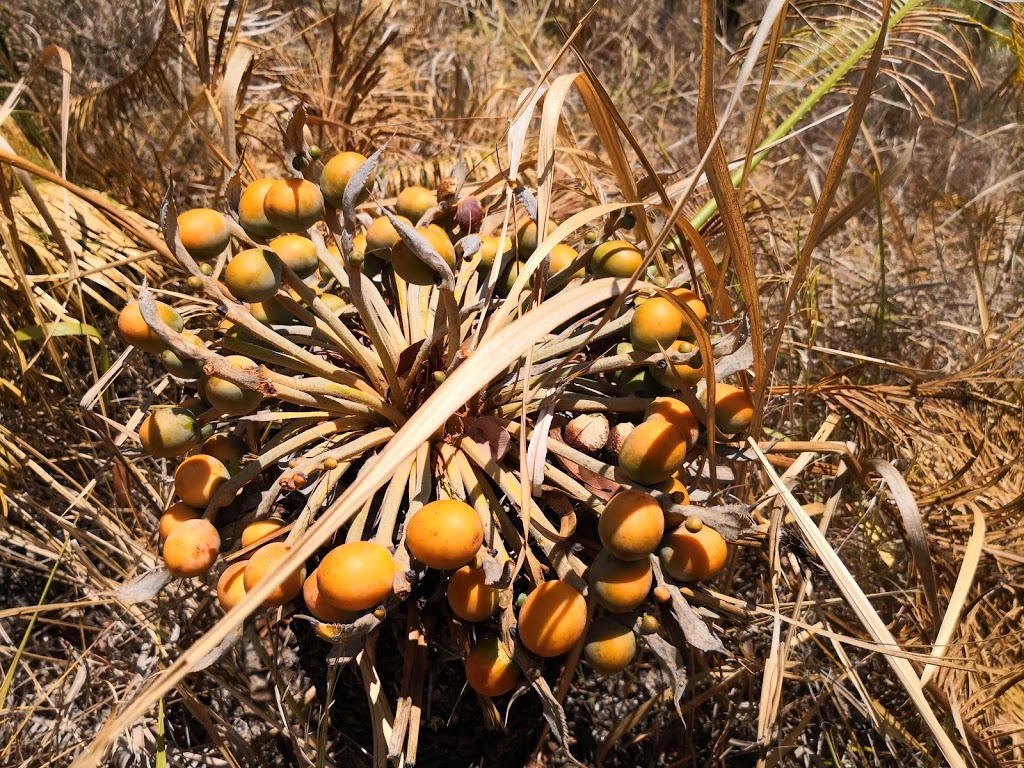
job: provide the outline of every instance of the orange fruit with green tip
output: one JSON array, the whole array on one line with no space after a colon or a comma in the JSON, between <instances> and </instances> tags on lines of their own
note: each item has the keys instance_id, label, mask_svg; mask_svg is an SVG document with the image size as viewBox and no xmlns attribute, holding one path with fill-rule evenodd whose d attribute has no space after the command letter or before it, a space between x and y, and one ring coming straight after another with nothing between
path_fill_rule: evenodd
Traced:
<instances>
[{"instance_id":1,"label":"orange fruit with green tip","mask_svg":"<svg viewBox=\"0 0 1024 768\"><path fill-rule=\"evenodd\" d=\"M317 586L322 597L335 606L345 611L363 611L381 605L392 593L396 565L390 552L376 543L364 541L356 541L343 544L331 550L323 559L317 569L318 577Z\"/></svg>"},{"instance_id":2,"label":"orange fruit with green tip","mask_svg":"<svg viewBox=\"0 0 1024 768\"><path fill-rule=\"evenodd\" d=\"M569 651L583 635L587 622L587 611L586 600L575 588L562 581L547 581L542 583L528 595L518 617L518 635L527 649L540 657L553 657Z\"/></svg>"},{"instance_id":3,"label":"orange fruit with green tip","mask_svg":"<svg viewBox=\"0 0 1024 768\"><path fill-rule=\"evenodd\" d=\"M643 603L651 589L653 581L653 572L649 558L631 561L619 560L607 550L601 550L595 557L589 572L589 582L599 603L608 611L614 613L623 613L631 611Z\"/></svg>"},{"instance_id":4,"label":"orange fruit with green tip","mask_svg":"<svg viewBox=\"0 0 1024 768\"><path fill-rule=\"evenodd\" d=\"M216 588L218 601L225 613L242 601L246 594L244 582L244 572L248 563L247 559L230 564L220 575Z\"/></svg>"},{"instance_id":5,"label":"orange fruit with green tip","mask_svg":"<svg viewBox=\"0 0 1024 768\"><path fill-rule=\"evenodd\" d=\"M325 164L320 179L320 189L326 202L332 206L340 209L343 204L344 193L352 176L367 159L363 154L347 151L338 154ZM366 197L368 190L365 186L358 196L356 202Z\"/></svg>"},{"instance_id":6,"label":"orange fruit with green tip","mask_svg":"<svg viewBox=\"0 0 1024 768\"><path fill-rule=\"evenodd\" d=\"M481 568L475 569L467 565L454 572L450 577L447 589L447 600L453 612L465 621L478 622L490 618L498 611L500 599L500 590L485 584L485 571Z\"/></svg>"},{"instance_id":7,"label":"orange fruit with green tip","mask_svg":"<svg viewBox=\"0 0 1024 768\"><path fill-rule=\"evenodd\" d=\"M240 386L233 382L214 374L206 378L203 388L204 397L212 407L223 414L235 416L245 415L257 409L262 402L263 396L260 392ZM239 355L232 355L225 358L225 362L233 369L240 371L256 367L255 362L249 358Z\"/></svg>"},{"instance_id":8,"label":"orange fruit with green tip","mask_svg":"<svg viewBox=\"0 0 1024 768\"><path fill-rule=\"evenodd\" d=\"M266 248L251 248L243 251L235 255L224 270L223 279L224 283L235 297L244 302L259 302L271 300L280 289L282 272L280 257L273 251Z\"/></svg>"},{"instance_id":9,"label":"orange fruit with green tip","mask_svg":"<svg viewBox=\"0 0 1024 768\"><path fill-rule=\"evenodd\" d=\"M464 666L467 681L472 689L483 696L494 697L504 695L515 688L520 676L519 669L504 649L497 637L490 636L479 641L466 657Z\"/></svg>"},{"instance_id":10,"label":"orange fruit with green tip","mask_svg":"<svg viewBox=\"0 0 1024 768\"><path fill-rule=\"evenodd\" d=\"M638 425L626 438L618 456L620 469L633 481L642 485L652 486L669 478L682 467L688 450L687 439L669 422L662 420L649 420Z\"/></svg>"},{"instance_id":11,"label":"orange fruit with green tip","mask_svg":"<svg viewBox=\"0 0 1024 768\"><path fill-rule=\"evenodd\" d=\"M725 565L728 553L727 545L723 537L715 530L707 526L702 526L694 532L684 525L673 530L663 543L660 552L661 561L666 573L676 580L685 582L702 581L712 578L720 572Z\"/></svg>"},{"instance_id":12,"label":"orange fruit with green tip","mask_svg":"<svg viewBox=\"0 0 1024 768\"><path fill-rule=\"evenodd\" d=\"M277 231L285 233L306 231L322 218L324 210L324 198L318 186L304 179L290 178L276 181L267 191L264 200L264 212L267 220Z\"/></svg>"},{"instance_id":13,"label":"orange fruit with green tip","mask_svg":"<svg viewBox=\"0 0 1024 768\"><path fill-rule=\"evenodd\" d=\"M660 296L653 296L637 306L630 323L630 339L635 348L652 352L667 349L676 341L684 321L683 315L670 300Z\"/></svg>"},{"instance_id":14,"label":"orange fruit with green tip","mask_svg":"<svg viewBox=\"0 0 1024 768\"><path fill-rule=\"evenodd\" d=\"M745 390L719 382L715 389L715 425L724 435L735 435L746 431L749 427L753 418L753 402Z\"/></svg>"},{"instance_id":15,"label":"orange fruit with green tip","mask_svg":"<svg viewBox=\"0 0 1024 768\"><path fill-rule=\"evenodd\" d=\"M679 391L694 388L704 377L704 370L700 362L700 354L689 362L674 363L663 361L664 367L660 364L651 365L650 369L653 377L659 384L667 389ZM698 350L694 345L684 340L676 340L666 348L666 352L677 352L683 354L689 354Z\"/></svg>"},{"instance_id":16,"label":"orange fruit with green tip","mask_svg":"<svg viewBox=\"0 0 1024 768\"><path fill-rule=\"evenodd\" d=\"M275 541L261 547L251 554L243 575L245 590L249 593L269 574L279 571L282 563L292 550L291 546L283 542ZM290 570L283 581L275 587L262 603L263 607L280 607L294 599L302 590L306 576L304 563Z\"/></svg>"},{"instance_id":17,"label":"orange fruit with green tip","mask_svg":"<svg viewBox=\"0 0 1024 768\"><path fill-rule=\"evenodd\" d=\"M230 476L224 464L214 457L202 453L185 459L174 472L174 486L177 496L187 505L197 509L205 509L219 486L228 480Z\"/></svg>"},{"instance_id":18,"label":"orange fruit with green tip","mask_svg":"<svg viewBox=\"0 0 1024 768\"><path fill-rule=\"evenodd\" d=\"M142 315L139 302L133 301L126 305L118 315L118 329L123 339L129 344L145 352L154 353L160 353L167 347L159 336L151 330ZM172 331L179 333L184 329L184 323L178 313L170 306L161 302L155 302L158 314L163 321Z\"/></svg>"},{"instance_id":19,"label":"orange fruit with green tip","mask_svg":"<svg viewBox=\"0 0 1024 768\"><path fill-rule=\"evenodd\" d=\"M183 408L159 408L150 412L139 428L139 437L144 451L150 455L165 458L176 457L186 452L198 444L201 438L201 429L192 412Z\"/></svg>"},{"instance_id":20,"label":"orange fruit with green tip","mask_svg":"<svg viewBox=\"0 0 1024 768\"><path fill-rule=\"evenodd\" d=\"M429 210L437 205L437 199L434 192L422 186L412 186L402 189L398 196L395 207L398 214L404 217L412 223L417 224Z\"/></svg>"},{"instance_id":21,"label":"orange fruit with green tip","mask_svg":"<svg viewBox=\"0 0 1024 768\"><path fill-rule=\"evenodd\" d=\"M300 278L304 279L314 274L319 266L319 262L316 247L313 241L304 235L292 234L285 234L275 238L268 243L271 250Z\"/></svg>"},{"instance_id":22,"label":"orange fruit with green tip","mask_svg":"<svg viewBox=\"0 0 1024 768\"><path fill-rule=\"evenodd\" d=\"M161 539L166 539L174 529L184 522L200 518L201 512L179 501L171 504L160 517L159 524L159 534Z\"/></svg>"},{"instance_id":23,"label":"orange fruit with green tip","mask_svg":"<svg viewBox=\"0 0 1024 768\"><path fill-rule=\"evenodd\" d=\"M239 223L249 235L262 238L270 237L277 234L277 230L265 215L264 204L267 193L272 186L276 183L276 179L262 178L256 180L246 187L240 198L238 211Z\"/></svg>"},{"instance_id":24,"label":"orange fruit with green tip","mask_svg":"<svg viewBox=\"0 0 1024 768\"><path fill-rule=\"evenodd\" d=\"M413 556L429 567L446 570L460 568L470 562L478 552L483 542L483 525L475 509L464 502L452 498L428 503L414 513L406 528L406 545Z\"/></svg>"},{"instance_id":25,"label":"orange fruit with green tip","mask_svg":"<svg viewBox=\"0 0 1024 768\"><path fill-rule=\"evenodd\" d=\"M593 622L588 632L583 652L584 658L600 674L613 674L624 670L635 658L637 649L635 636L631 628L627 627L608 617L601 617Z\"/></svg>"},{"instance_id":26,"label":"orange fruit with green tip","mask_svg":"<svg viewBox=\"0 0 1024 768\"><path fill-rule=\"evenodd\" d=\"M643 261L643 255L634 244L622 240L611 240L597 246L591 258L590 267L595 277L631 277L639 268Z\"/></svg>"},{"instance_id":27,"label":"orange fruit with green tip","mask_svg":"<svg viewBox=\"0 0 1024 768\"><path fill-rule=\"evenodd\" d=\"M217 211L207 208L196 208L180 213L177 219L178 234L184 249L195 259L201 261L215 258L225 250L231 237L226 218Z\"/></svg>"},{"instance_id":28,"label":"orange fruit with green tip","mask_svg":"<svg viewBox=\"0 0 1024 768\"><path fill-rule=\"evenodd\" d=\"M402 239L392 247L391 260L395 273L408 283L424 286L432 285L439 275L417 256L414 252ZM423 237L434 251L453 271L456 263L454 247L445 231L433 224L423 227L419 227L415 230Z\"/></svg>"},{"instance_id":29,"label":"orange fruit with green tip","mask_svg":"<svg viewBox=\"0 0 1024 768\"><path fill-rule=\"evenodd\" d=\"M664 533L664 516L660 504L649 494L634 490L621 490L608 502L598 521L598 532L602 545L617 558L629 561L645 559L655 550Z\"/></svg>"},{"instance_id":30,"label":"orange fruit with green tip","mask_svg":"<svg viewBox=\"0 0 1024 768\"><path fill-rule=\"evenodd\" d=\"M201 518L182 522L170 532L163 544L162 553L165 565L172 575L179 578L190 578L204 574L213 566L220 552L220 537L215 527L207 520Z\"/></svg>"},{"instance_id":31,"label":"orange fruit with green tip","mask_svg":"<svg viewBox=\"0 0 1024 768\"><path fill-rule=\"evenodd\" d=\"M323 622L330 623L348 623L356 619L360 614L354 611L346 611L332 604L321 594L318 584L318 569L314 569L305 579L302 590L303 600L307 609L312 616Z\"/></svg>"}]
</instances>

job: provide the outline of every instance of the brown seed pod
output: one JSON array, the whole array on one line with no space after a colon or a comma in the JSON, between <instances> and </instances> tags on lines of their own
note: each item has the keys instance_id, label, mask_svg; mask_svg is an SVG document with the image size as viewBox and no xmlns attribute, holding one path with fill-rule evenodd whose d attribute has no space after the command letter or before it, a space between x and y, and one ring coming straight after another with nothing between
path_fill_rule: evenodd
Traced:
<instances>
[{"instance_id":1,"label":"brown seed pod","mask_svg":"<svg viewBox=\"0 0 1024 768\"><path fill-rule=\"evenodd\" d=\"M575 417L567 424L564 430L565 442L571 447L584 453L593 454L603 449L608 442L610 431L608 420L604 414L583 414Z\"/></svg>"}]
</instances>

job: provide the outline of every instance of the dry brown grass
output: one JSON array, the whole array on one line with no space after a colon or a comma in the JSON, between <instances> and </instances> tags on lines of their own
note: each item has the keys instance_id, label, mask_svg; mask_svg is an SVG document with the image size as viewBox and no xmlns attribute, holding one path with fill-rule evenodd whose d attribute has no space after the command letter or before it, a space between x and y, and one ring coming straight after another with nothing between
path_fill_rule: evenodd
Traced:
<instances>
[{"instance_id":1,"label":"dry brown grass","mask_svg":"<svg viewBox=\"0 0 1024 768\"><path fill-rule=\"evenodd\" d=\"M789 317L778 321L844 116L834 116L788 142L761 164L747 183L744 202L769 339L777 321L785 328L765 419L767 438L849 441L858 465L830 453L778 454L792 487L920 674L947 610L960 617L924 689L945 730L982 766L1024 763L1020 564L1024 555L1024 477L1020 457L1023 327L1018 102L1001 84L1017 63L992 36L956 14L965 10L1004 33L997 15L970 5L915 19L887 57L822 241L810 258ZM72 195L75 212L66 217L59 187L32 184L66 240L64 249L4 164L0 240L0 587L9 595L0 612L0 765L65 765L144 684L196 642L219 616L205 587L175 581L152 600L115 590L156 566L154 522L170 492L165 465L126 449L146 405L179 397L175 385L113 337L110 313L143 281L177 296L182 274L141 238L154 227L141 219L130 225ZM69 152L71 178L154 218L168 178L180 182L182 202L212 199L233 164L219 115L224 104L249 142L252 168L274 163L288 95L306 93L318 143L369 149L391 138L383 179L433 183L463 158L479 181L508 164L504 133L518 94L535 83L587 9L570 3L460 4L390 9L397 35L368 67L366 55L384 40L383 8L347 8L338 20L321 8L284 2L249 11L236 41L216 9L198 25L192 4L171 5L149 57L127 59L87 26L68 36L66 23L20 6L0 13L17 76L33 56L32 30L61 32L75 55L76 120ZM685 652L689 681L678 719L652 660L612 682L579 680L567 694L574 755L588 765L938 765L932 739L874 640L794 527L785 507L763 496L770 486L751 462L733 493L760 506L769 545L741 549L725 578L689 594L727 646L726 655ZM307 627L296 623L249 625L245 641L210 668L187 679L118 741L114 765L198 765L216 759L230 765L372 764L373 741L359 673L330 677ZM597 6L576 44L675 200L697 161L698 36L697 7L647 1L627 16L610 4ZM498 751L475 702L460 701L451 663L430 672L439 693L420 737L420 765L549 764L566 760L539 732L537 704L517 700ZM795 2L779 54L779 71L800 85L771 92L757 136L761 140L811 89L803 80L877 27L877 4L835 5ZM21 137L5 122L0 134L35 163L59 169L60 78L33 80ZM894 490L873 474L855 474L872 457L894 463L914 492L935 583L930 595ZM555 220L619 189L607 172L591 187L559 174L551 204ZM759 70L724 133L729 161L746 152ZM243 40L259 53L242 99L234 104L220 87ZM717 99L724 106L746 37L742 26L723 31ZM386 697L399 691L403 637L382 636L377 652ZM579 147L601 151L577 97L565 109L567 127ZM319 726L328 678L350 700L322 741ZM726 226L715 216L702 231L715 257L725 252ZM818 105L812 119L850 103L842 93ZM69 334L17 340L13 333L33 327ZM702 186L683 210L693 216L711 194ZM566 56L551 75L577 70L582 63ZM141 17L118 14L129 34Z\"/></svg>"}]
</instances>

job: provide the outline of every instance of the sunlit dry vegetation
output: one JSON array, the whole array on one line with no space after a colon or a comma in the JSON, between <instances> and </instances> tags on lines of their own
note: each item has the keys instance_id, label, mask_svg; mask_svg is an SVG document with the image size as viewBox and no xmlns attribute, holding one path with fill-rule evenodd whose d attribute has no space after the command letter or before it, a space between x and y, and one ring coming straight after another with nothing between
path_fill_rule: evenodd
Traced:
<instances>
[{"instance_id":1,"label":"sunlit dry vegetation","mask_svg":"<svg viewBox=\"0 0 1024 768\"><path fill-rule=\"evenodd\" d=\"M0 588L0 765L841 766L1006 766L1024 763L1023 467L1020 448L1024 359L1020 97L1024 19L1012 4L919 0L579 3L383 3L13 2L0 7Z\"/></svg>"}]
</instances>

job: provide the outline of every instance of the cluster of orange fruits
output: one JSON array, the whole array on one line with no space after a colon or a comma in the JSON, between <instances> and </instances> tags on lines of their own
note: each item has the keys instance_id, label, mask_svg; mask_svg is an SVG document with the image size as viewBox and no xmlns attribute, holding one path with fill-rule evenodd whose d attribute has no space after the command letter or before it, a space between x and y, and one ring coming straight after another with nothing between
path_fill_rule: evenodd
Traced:
<instances>
[{"instance_id":1,"label":"cluster of orange fruits","mask_svg":"<svg viewBox=\"0 0 1024 768\"><path fill-rule=\"evenodd\" d=\"M652 593L654 561L669 578L686 583L713 578L725 565L728 548L722 536L698 517L674 515L660 499L667 495L676 506L689 504L687 461L698 444L703 416L672 394L693 390L704 376L690 321L707 319L705 303L691 289L675 288L665 295L636 297L628 337L614 350L690 354L689 362L627 368L614 375L620 394L654 396L642 422L634 426L621 418L616 456L619 468L632 485L615 493L598 517L600 547L589 566L588 582L602 613L595 619L583 594L566 580L543 581L516 602L515 641L539 658L561 656L582 641L584 657L595 670L606 674L626 668L637 654L636 632L658 631L651 615L634 616ZM282 285L283 264L314 289L318 297L339 314L348 307L344 287L335 287L313 235L331 209L340 208L348 183L367 158L355 152L341 152L324 165L318 184L304 178L257 179L240 194L235 220L207 207L184 211L176 221L181 245L208 276L242 232L247 246L231 255L218 276L223 286L265 326L289 326L302 322L301 298ZM151 456L182 459L174 472L175 500L159 520L165 566L174 577L198 577L212 571L222 551L221 532L203 514L220 488L238 473L256 448L234 433L214 430L270 404L264 392L225 379L199 359L179 356L148 326L136 301L123 309L117 324L126 342L159 356L168 373L193 385L198 396L177 406L153 408L138 429L142 448ZM301 599L307 613L327 624L349 623L368 612L382 613L402 577L395 553L404 547L413 566L447 572L446 596L452 614L465 622L489 622L510 605L514 587L497 588L482 567L484 532L491 524L476 508L456 498L439 498L406 515L399 542L350 540L325 552L314 569L298 568L263 602L266 607L280 607ZM480 231L483 207L471 196L439 211L439 195L425 187L402 188L392 213L415 229L456 274L460 268L459 238ZM217 597L227 611L290 554L287 521L278 517L251 521L240 534L239 549L216 581ZM346 258L378 283L387 270L408 285L433 286L436 272L421 260L386 215L364 221ZM591 232L581 250L559 243L546 263L554 291L573 281L596 277L631 277L645 259L637 245L617 238L599 243ZM520 676L507 641L492 632L476 642L464 663L468 682L479 693L494 697L515 688ZM528 220L510 237L481 234L476 269L499 269L497 292L507 294L538 241L537 224ZM714 428L729 436L741 433L750 425L754 409L744 389L717 384ZM157 301L158 316L174 332L198 348L219 349L208 330L190 334L176 309ZM223 362L240 371L255 372L258 364L248 356L224 354ZM217 333L240 333L224 320Z\"/></svg>"}]
</instances>

